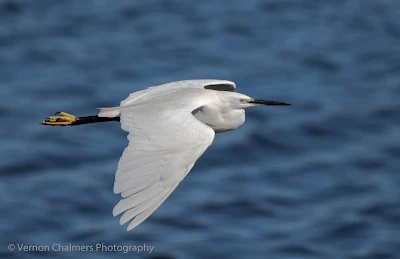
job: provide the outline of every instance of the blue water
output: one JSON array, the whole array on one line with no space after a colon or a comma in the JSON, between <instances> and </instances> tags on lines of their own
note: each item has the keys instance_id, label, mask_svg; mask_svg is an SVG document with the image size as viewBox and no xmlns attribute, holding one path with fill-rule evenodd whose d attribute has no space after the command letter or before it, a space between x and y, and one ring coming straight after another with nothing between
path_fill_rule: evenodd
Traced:
<instances>
[{"instance_id":1,"label":"blue water","mask_svg":"<svg viewBox=\"0 0 400 259\"><path fill-rule=\"evenodd\" d=\"M400 1L390 0L304 0L188 1L166 0L128 1L94 0L2 0L0 4L0 115L1 120L0 171L0 257L19 258L103 258L124 256L122 252L46 252L40 253L8 251L7 244L46 245L54 244L93 245L98 243L121 245L154 245L154 252L128 253L130 257L151 258L400 258ZM126 135L115 122L74 127L44 127L38 122L57 111L66 111L79 116L96 114L96 107L115 106L130 93L150 86L178 80L196 78L228 79L237 83L237 90L253 97L290 102L292 107L268 107L248 109L246 124L234 131L217 135L213 144L166 202L147 220L129 233L112 214L112 209L120 198L112 192L115 172L120 155L127 144Z\"/></svg>"}]
</instances>

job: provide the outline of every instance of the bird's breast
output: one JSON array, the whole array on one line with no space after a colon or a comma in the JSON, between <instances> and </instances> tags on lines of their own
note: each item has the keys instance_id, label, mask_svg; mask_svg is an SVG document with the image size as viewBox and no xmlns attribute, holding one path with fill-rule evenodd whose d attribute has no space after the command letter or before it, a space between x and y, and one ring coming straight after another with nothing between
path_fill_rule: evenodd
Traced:
<instances>
[{"instance_id":1,"label":"bird's breast","mask_svg":"<svg viewBox=\"0 0 400 259\"><path fill-rule=\"evenodd\" d=\"M199 120L213 129L216 133L228 131L235 129L243 124L245 120L245 112L243 109L239 109L231 110L224 112L210 108L205 108L197 111L193 115Z\"/></svg>"}]
</instances>

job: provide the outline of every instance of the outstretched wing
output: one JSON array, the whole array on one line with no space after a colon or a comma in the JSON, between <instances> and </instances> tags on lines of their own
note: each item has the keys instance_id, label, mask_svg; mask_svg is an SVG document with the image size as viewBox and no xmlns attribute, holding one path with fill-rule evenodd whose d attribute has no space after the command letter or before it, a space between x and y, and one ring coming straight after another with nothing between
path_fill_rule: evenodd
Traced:
<instances>
[{"instance_id":1,"label":"outstretched wing","mask_svg":"<svg viewBox=\"0 0 400 259\"><path fill-rule=\"evenodd\" d=\"M196 80L185 80L173 82L157 86L147 88L147 89L130 94L128 98L122 101L120 105L123 106L129 105L133 103L137 104L138 103L143 102L154 97L154 95L158 95L170 92L170 91L188 88L206 89L220 91L234 91L236 87L235 83L230 81L224 80L202 79Z\"/></svg>"},{"instance_id":2,"label":"outstretched wing","mask_svg":"<svg viewBox=\"0 0 400 259\"><path fill-rule=\"evenodd\" d=\"M116 117L120 115L120 111L121 107L127 107L133 105L140 105L147 102L151 101L155 99L161 98L172 93L176 93L182 90L189 89L194 89L222 91L234 91L236 87L235 83L230 81L225 80L205 79L198 79L194 80L185 80L168 83L156 86L150 87L146 89L132 93L124 100L121 102L119 107L101 108L100 109L99 117Z\"/></svg>"},{"instance_id":3,"label":"outstretched wing","mask_svg":"<svg viewBox=\"0 0 400 259\"><path fill-rule=\"evenodd\" d=\"M191 102L183 103L183 108L172 105L172 108L164 109L170 103L163 101L151 103L153 104L126 108L120 110L121 123L122 129L129 132L128 139L130 144L125 149L119 163L115 178L114 189L115 194L120 193L122 198L112 211L114 216L124 213L119 221L121 225L132 220L127 229L131 230L145 220L160 206L192 168L196 161L204 152L212 142L215 134L211 128L197 120L191 113L194 109L201 107L201 103Z\"/></svg>"}]
</instances>

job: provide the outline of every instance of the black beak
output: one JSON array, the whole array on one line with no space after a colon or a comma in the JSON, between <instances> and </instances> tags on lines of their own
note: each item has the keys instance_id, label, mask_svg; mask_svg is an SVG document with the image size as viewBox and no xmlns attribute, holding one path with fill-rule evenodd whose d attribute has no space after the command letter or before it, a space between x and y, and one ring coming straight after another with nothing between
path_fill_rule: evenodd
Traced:
<instances>
[{"instance_id":1,"label":"black beak","mask_svg":"<svg viewBox=\"0 0 400 259\"><path fill-rule=\"evenodd\" d=\"M273 101L265 100L254 99L248 103L252 103L260 105L272 105L283 106L287 106L291 105L291 104L283 102Z\"/></svg>"}]
</instances>

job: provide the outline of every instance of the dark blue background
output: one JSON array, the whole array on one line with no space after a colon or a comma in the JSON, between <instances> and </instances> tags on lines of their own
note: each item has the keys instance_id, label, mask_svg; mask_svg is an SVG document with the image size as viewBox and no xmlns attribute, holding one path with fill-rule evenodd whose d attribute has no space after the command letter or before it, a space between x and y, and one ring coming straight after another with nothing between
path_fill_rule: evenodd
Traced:
<instances>
[{"instance_id":1,"label":"dark blue background","mask_svg":"<svg viewBox=\"0 0 400 259\"><path fill-rule=\"evenodd\" d=\"M78 0L2 0L0 4L0 91L1 144L0 149L0 255L15 258L55 257L68 258L118 258L122 253L26 253L6 250L9 243L22 243L30 245L79 244L155 245L153 254L141 253L142 258L400 258L400 248L400 0L284 0L208 1L148 0L144 1ZM198 78L228 79L237 83L238 91L253 97L291 102L294 106L255 108L248 110L246 124L234 131L217 135L214 143L167 201L147 221L128 233L112 215L112 209L119 199L112 191L117 162L128 141L118 122L72 127L44 127L38 122L57 111L65 111L78 115L94 115L97 107L115 106L130 93L150 86L178 80Z\"/></svg>"}]
</instances>

